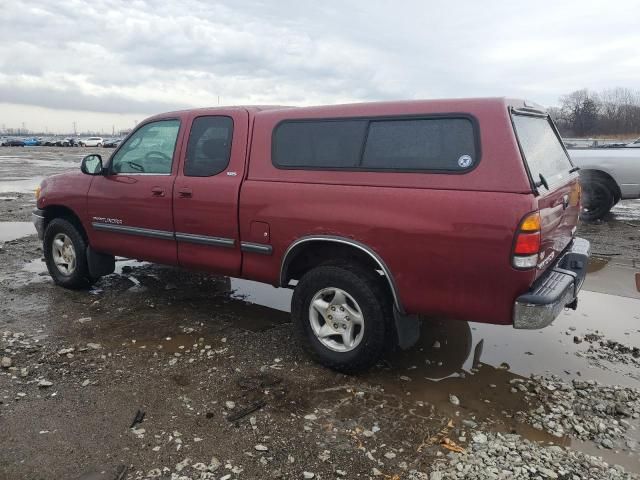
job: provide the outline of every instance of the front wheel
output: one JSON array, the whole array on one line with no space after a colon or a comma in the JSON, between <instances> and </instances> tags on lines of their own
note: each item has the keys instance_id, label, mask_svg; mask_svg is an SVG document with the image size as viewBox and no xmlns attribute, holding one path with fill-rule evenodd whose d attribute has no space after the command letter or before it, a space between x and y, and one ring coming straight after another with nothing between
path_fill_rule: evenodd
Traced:
<instances>
[{"instance_id":1,"label":"front wheel","mask_svg":"<svg viewBox=\"0 0 640 480\"><path fill-rule=\"evenodd\" d=\"M292 301L292 314L295 330L305 349L314 360L327 367L346 373L354 373L368 369L376 363L385 351L391 327L391 303L390 296L374 273L370 273L354 265L338 266L327 265L314 268L302 277L295 289Z\"/></svg>"},{"instance_id":2,"label":"front wheel","mask_svg":"<svg viewBox=\"0 0 640 480\"><path fill-rule=\"evenodd\" d=\"M47 268L55 283L68 289L79 289L88 287L94 282L89 273L86 255L87 245L82 235L74 224L62 218L56 218L49 222L45 230L43 246Z\"/></svg>"}]
</instances>

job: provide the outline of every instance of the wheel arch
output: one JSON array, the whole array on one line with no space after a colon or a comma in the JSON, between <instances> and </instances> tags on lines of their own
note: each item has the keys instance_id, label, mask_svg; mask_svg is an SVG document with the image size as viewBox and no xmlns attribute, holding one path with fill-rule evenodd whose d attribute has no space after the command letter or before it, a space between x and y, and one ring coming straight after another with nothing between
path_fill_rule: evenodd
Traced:
<instances>
[{"instance_id":1,"label":"wheel arch","mask_svg":"<svg viewBox=\"0 0 640 480\"><path fill-rule=\"evenodd\" d=\"M62 218L66 219L76 226L88 245L88 236L79 216L76 212L67 206L59 205L49 205L43 208L45 221L44 227L46 228L50 221L56 218Z\"/></svg>"},{"instance_id":2,"label":"wheel arch","mask_svg":"<svg viewBox=\"0 0 640 480\"><path fill-rule=\"evenodd\" d=\"M612 175L605 171L600 169L594 168L586 168L580 170L580 177L584 176L587 180L590 177L594 177L601 178L611 185L613 194L616 202L620 200L622 195L621 190L617 182Z\"/></svg>"},{"instance_id":3,"label":"wheel arch","mask_svg":"<svg viewBox=\"0 0 640 480\"><path fill-rule=\"evenodd\" d=\"M327 235L314 235L300 238L294 241L287 249L282 257L279 281L280 287L287 287L290 281L296 277L296 273L303 273L311 269L304 267L314 266L313 262L304 262L305 253L313 252L319 249L335 249L338 259L347 252L351 253L371 266L382 271L393 300L395 309L401 313L405 313L399 296L399 292L392 273L382 258L374 250L363 243L349 238ZM296 270L295 266L302 261L302 266Z\"/></svg>"}]
</instances>

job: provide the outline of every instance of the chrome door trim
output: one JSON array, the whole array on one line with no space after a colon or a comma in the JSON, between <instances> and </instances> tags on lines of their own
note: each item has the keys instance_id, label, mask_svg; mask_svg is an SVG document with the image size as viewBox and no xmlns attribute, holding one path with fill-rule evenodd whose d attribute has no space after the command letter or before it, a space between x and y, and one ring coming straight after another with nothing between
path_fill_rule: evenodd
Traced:
<instances>
[{"instance_id":1,"label":"chrome door trim","mask_svg":"<svg viewBox=\"0 0 640 480\"><path fill-rule=\"evenodd\" d=\"M241 242L241 250L245 252L256 253L267 255L271 255L273 250L272 246L270 245L258 243L248 242Z\"/></svg>"},{"instance_id":2,"label":"chrome door trim","mask_svg":"<svg viewBox=\"0 0 640 480\"><path fill-rule=\"evenodd\" d=\"M279 285L282 287L288 287L285 283L287 270L290 259L290 255L296 248L305 243L314 241L333 242L352 246L368 254L376 263L380 268L384 274L391 290L396 309L401 313L405 312L402 306L394 278L390 270L380 256L372 249L366 245L355 240L343 237L327 235L315 235L300 238L293 242L287 249L282 259L280 273L280 278Z\"/></svg>"},{"instance_id":3,"label":"chrome door trim","mask_svg":"<svg viewBox=\"0 0 640 480\"><path fill-rule=\"evenodd\" d=\"M111 224L96 222L92 222L92 226L95 230L103 231L148 237L169 240L175 240L174 232L137 227L133 227Z\"/></svg>"},{"instance_id":4,"label":"chrome door trim","mask_svg":"<svg viewBox=\"0 0 640 480\"><path fill-rule=\"evenodd\" d=\"M96 222L92 222L92 226L95 230L134 235L169 240L176 240L178 241L204 245L231 248L235 247L235 240L230 238L216 237L178 232L173 232L161 230L150 229L139 227L133 227Z\"/></svg>"},{"instance_id":5,"label":"chrome door trim","mask_svg":"<svg viewBox=\"0 0 640 480\"><path fill-rule=\"evenodd\" d=\"M175 237L177 241L212 246L216 246L229 248L233 248L235 245L235 240L231 238L216 237L194 234L176 232Z\"/></svg>"}]
</instances>

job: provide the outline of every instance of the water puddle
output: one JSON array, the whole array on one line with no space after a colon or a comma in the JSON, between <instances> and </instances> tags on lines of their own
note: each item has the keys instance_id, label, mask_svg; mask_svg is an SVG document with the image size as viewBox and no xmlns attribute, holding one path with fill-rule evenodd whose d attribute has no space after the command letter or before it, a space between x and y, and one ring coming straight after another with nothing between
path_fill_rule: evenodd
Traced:
<instances>
[{"instance_id":1,"label":"water puddle","mask_svg":"<svg viewBox=\"0 0 640 480\"><path fill-rule=\"evenodd\" d=\"M640 261L620 258L616 256L592 256L588 268L588 274L583 288L587 290L638 299L640 299Z\"/></svg>"},{"instance_id":2,"label":"water puddle","mask_svg":"<svg viewBox=\"0 0 640 480\"><path fill-rule=\"evenodd\" d=\"M0 222L0 244L27 236L35 234L36 232L34 225L30 222Z\"/></svg>"},{"instance_id":3,"label":"water puddle","mask_svg":"<svg viewBox=\"0 0 640 480\"><path fill-rule=\"evenodd\" d=\"M42 181L46 177L42 176L39 176L23 178L8 178L0 175L3 179L0 183L0 193L33 193L35 189Z\"/></svg>"},{"instance_id":4,"label":"water puddle","mask_svg":"<svg viewBox=\"0 0 640 480\"><path fill-rule=\"evenodd\" d=\"M611 213L615 219L615 220L632 222L640 227L640 200L623 200L611 209Z\"/></svg>"},{"instance_id":5,"label":"water puddle","mask_svg":"<svg viewBox=\"0 0 640 480\"><path fill-rule=\"evenodd\" d=\"M292 293L292 289L274 288L273 286L257 282L234 278L230 278L231 297L237 299L241 300L249 304L255 304L260 305L285 312L290 312L291 299Z\"/></svg>"}]
</instances>

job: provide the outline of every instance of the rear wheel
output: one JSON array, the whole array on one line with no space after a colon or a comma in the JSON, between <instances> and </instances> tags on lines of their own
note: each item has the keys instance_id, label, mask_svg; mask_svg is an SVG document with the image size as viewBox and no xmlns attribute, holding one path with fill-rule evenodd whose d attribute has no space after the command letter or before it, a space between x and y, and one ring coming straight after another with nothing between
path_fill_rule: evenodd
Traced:
<instances>
[{"instance_id":1,"label":"rear wheel","mask_svg":"<svg viewBox=\"0 0 640 480\"><path fill-rule=\"evenodd\" d=\"M614 193L608 181L602 178L596 177L592 177L583 182L582 187L583 197L582 206L582 210L580 215L581 219L588 221L594 221L602 218L608 213L615 203L614 198Z\"/></svg>"},{"instance_id":2,"label":"rear wheel","mask_svg":"<svg viewBox=\"0 0 640 480\"><path fill-rule=\"evenodd\" d=\"M55 283L66 288L73 289L85 288L94 283L89 273L86 255L87 245L78 228L66 219L56 218L49 222L45 231L43 246L47 268Z\"/></svg>"},{"instance_id":3,"label":"rear wheel","mask_svg":"<svg viewBox=\"0 0 640 480\"><path fill-rule=\"evenodd\" d=\"M375 275L357 266L348 264L340 266L328 265L316 267L303 276L296 287L292 301L292 315L296 332L306 350L313 359L325 366L346 373L355 373L366 369L374 365L385 351L390 332L391 304L390 297L380 281Z\"/></svg>"}]
</instances>

